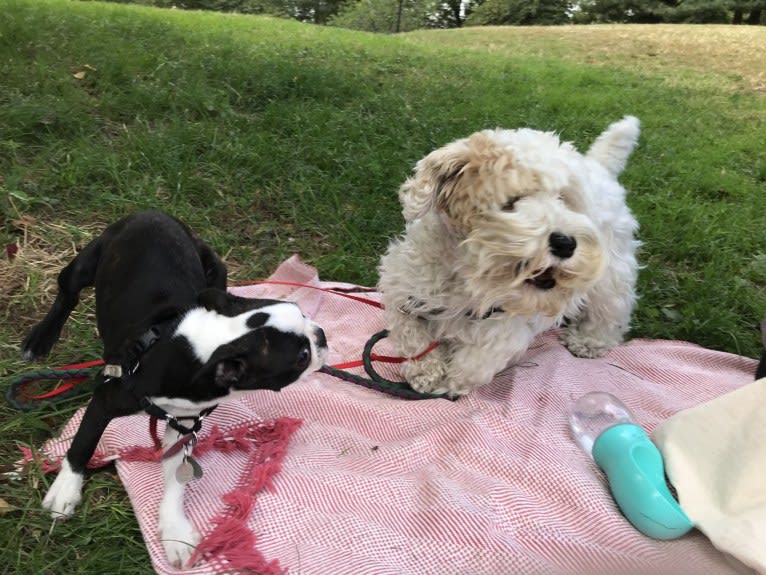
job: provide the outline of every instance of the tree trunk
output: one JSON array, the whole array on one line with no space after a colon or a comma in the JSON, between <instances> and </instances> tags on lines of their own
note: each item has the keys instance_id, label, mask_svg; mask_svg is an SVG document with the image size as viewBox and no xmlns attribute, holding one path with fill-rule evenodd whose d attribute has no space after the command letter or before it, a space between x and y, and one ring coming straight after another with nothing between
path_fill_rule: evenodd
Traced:
<instances>
[{"instance_id":1,"label":"tree trunk","mask_svg":"<svg viewBox=\"0 0 766 575\"><path fill-rule=\"evenodd\" d=\"M457 28L461 28L463 23L461 17L461 1L451 2L452 6L454 21Z\"/></svg>"},{"instance_id":2,"label":"tree trunk","mask_svg":"<svg viewBox=\"0 0 766 575\"><path fill-rule=\"evenodd\" d=\"M732 23L735 24L742 24L743 18L743 14L741 9L737 8L735 8Z\"/></svg>"},{"instance_id":3,"label":"tree trunk","mask_svg":"<svg viewBox=\"0 0 766 575\"><path fill-rule=\"evenodd\" d=\"M750 11L750 13L745 23L752 25L756 25L760 24L762 13L762 9L758 8Z\"/></svg>"}]
</instances>

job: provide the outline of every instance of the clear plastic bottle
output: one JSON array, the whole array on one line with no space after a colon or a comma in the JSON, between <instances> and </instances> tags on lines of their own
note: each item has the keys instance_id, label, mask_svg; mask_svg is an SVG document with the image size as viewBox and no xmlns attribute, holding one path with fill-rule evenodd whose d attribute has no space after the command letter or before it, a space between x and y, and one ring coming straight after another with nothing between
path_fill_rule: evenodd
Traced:
<instances>
[{"instance_id":1,"label":"clear plastic bottle","mask_svg":"<svg viewBox=\"0 0 766 575\"><path fill-rule=\"evenodd\" d=\"M658 539L673 539L683 535L693 528L693 524L680 507L671 494L666 483L662 455L640 426L635 423L633 415L621 401L607 392L592 392L580 398L574 405L570 414L570 423L575 440L606 474L613 497L626 518L642 533Z\"/></svg>"},{"instance_id":2,"label":"clear plastic bottle","mask_svg":"<svg viewBox=\"0 0 766 575\"><path fill-rule=\"evenodd\" d=\"M629 409L612 394L605 392L592 392L583 396L574 404L570 416L570 423L575 439L586 454L592 457L592 451L595 440L607 429L615 425L626 423L633 423L635 419Z\"/></svg>"}]
</instances>

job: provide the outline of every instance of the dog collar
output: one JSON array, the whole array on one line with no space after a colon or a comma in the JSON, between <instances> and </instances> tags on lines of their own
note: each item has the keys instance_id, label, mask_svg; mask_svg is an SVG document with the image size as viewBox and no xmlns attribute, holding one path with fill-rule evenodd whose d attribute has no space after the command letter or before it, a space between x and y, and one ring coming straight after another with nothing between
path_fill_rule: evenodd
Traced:
<instances>
[{"instance_id":1,"label":"dog collar","mask_svg":"<svg viewBox=\"0 0 766 575\"><path fill-rule=\"evenodd\" d=\"M149 416L157 420L162 420L184 437L168 449L163 457L168 457L176 453L185 445L191 441L196 442L197 433L201 428L203 419L212 413L217 406L217 404L202 410L195 416L188 416L176 417L152 402L147 396L140 398L141 407ZM136 340L130 347L127 353L123 364L106 364L103 370L105 378L112 379L134 374L140 368L140 359L160 338L169 325L176 323L176 316L153 325ZM192 426L188 427L180 423L179 420L193 420Z\"/></svg>"},{"instance_id":2,"label":"dog collar","mask_svg":"<svg viewBox=\"0 0 766 575\"><path fill-rule=\"evenodd\" d=\"M213 412L217 406L217 404L201 410L199 414L195 416L187 416L177 417L152 402L147 396L141 399L141 405L144 411L151 416L159 420L165 421L174 429L182 435L187 435L197 433L201 428L202 424L202 420ZM193 420L192 426L188 427L180 423L179 420L186 420L188 419Z\"/></svg>"},{"instance_id":3,"label":"dog collar","mask_svg":"<svg viewBox=\"0 0 766 575\"><path fill-rule=\"evenodd\" d=\"M446 312L448 308L436 308L424 310L417 309L422 307L424 303L409 297L407 303L399 306L398 311L406 315L413 315L421 319L438 319L438 316ZM480 316L472 310L467 310L464 315L470 319L481 320L487 319L498 313L504 313L503 307L494 306ZM413 307L419 312L417 313L413 312Z\"/></svg>"},{"instance_id":4,"label":"dog collar","mask_svg":"<svg viewBox=\"0 0 766 575\"><path fill-rule=\"evenodd\" d=\"M103 371L103 375L107 378L121 378L125 375L131 375L135 373L140 366L140 359L160 338L169 325L177 323L177 316L173 317L154 324L129 346L122 364L105 364Z\"/></svg>"},{"instance_id":5,"label":"dog collar","mask_svg":"<svg viewBox=\"0 0 766 575\"><path fill-rule=\"evenodd\" d=\"M217 404L201 410L199 414L195 416L190 416L176 417L152 402L148 397L144 397L141 401L142 407L146 413L155 419L164 421L173 429L183 436L181 439L167 449L162 458L171 457L187 444L192 444L196 443L197 435L201 428L203 419L210 415L216 408ZM180 423L179 420L193 420L192 426L188 427Z\"/></svg>"},{"instance_id":6,"label":"dog collar","mask_svg":"<svg viewBox=\"0 0 766 575\"><path fill-rule=\"evenodd\" d=\"M132 345L126 359L125 363L128 367L125 370L121 364L105 364L103 372L105 376L111 378L121 378L124 374L131 375L137 371L140 365L140 357L151 347L156 343L160 336L160 331L158 326L153 326L139 337Z\"/></svg>"}]
</instances>

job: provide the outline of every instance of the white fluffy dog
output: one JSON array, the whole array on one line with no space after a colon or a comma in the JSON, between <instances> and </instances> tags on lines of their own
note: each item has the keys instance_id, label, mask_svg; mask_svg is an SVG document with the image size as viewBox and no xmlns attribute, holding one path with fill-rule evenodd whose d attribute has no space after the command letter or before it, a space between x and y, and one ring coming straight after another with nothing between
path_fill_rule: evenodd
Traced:
<instances>
[{"instance_id":1,"label":"white fluffy dog","mask_svg":"<svg viewBox=\"0 0 766 575\"><path fill-rule=\"evenodd\" d=\"M380 284L389 334L402 356L413 358L435 340L440 345L424 357L403 363L403 376L416 391L458 396L490 381L494 375L523 356L536 335L567 320L562 342L578 357L599 357L620 343L629 326L638 267L634 252L639 244L634 238L638 225L625 202L626 191L617 180L639 137L639 121L628 115L602 133L584 156L553 134L529 129L481 131L436 150L420 161L399 192L407 227L404 236L392 242L380 263Z\"/></svg>"}]
</instances>

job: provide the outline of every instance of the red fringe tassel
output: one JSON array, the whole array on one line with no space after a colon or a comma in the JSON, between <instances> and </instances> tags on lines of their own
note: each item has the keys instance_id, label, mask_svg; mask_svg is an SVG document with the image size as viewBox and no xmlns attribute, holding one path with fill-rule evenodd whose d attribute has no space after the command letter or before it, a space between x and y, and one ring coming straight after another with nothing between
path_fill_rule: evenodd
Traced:
<instances>
[{"instance_id":1,"label":"red fringe tassel","mask_svg":"<svg viewBox=\"0 0 766 575\"><path fill-rule=\"evenodd\" d=\"M258 441L235 489L224 495L223 500L226 506L220 515L212 520L213 530L202 539L190 560L190 565L200 559L204 559L210 564L219 568L221 572L254 573L261 575L282 575L286 573L277 560L267 561L261 552L256 549L256 537L246 524L255 505L257 496L264 488L273 490L272 477L280 471L291 435L300 427L302 421L284 417L272 422L270 426L260 426Z\"/></svg>"},{"instance_id":2,"label":"red fringe tassel","mask_svg":"<svg viewBox=\"0 0 766 575\"><path fill-rule=\"evenodd\" d=\"M201 456L212 450L223 452L242 451L251 453L237 486L230 492L223 496L224 510L212 520L213 529L198 545L190 561L190 565L202 558L222 573L256 573L260 575L282 575L286 573L277 560L268 561L256 547L256 536L246 524L256 503L257 496L263 489L274 490L272 479L280 470L291 436L301 425L302 421L286 417L267 422L245 425L223 433L217 425L212 427L209 434L200 440L194 448L194 456ZM162 449L144 446L132 446L120 450L119 459L126 462L137 462L161 461ZM60 470L61 460L40 459L41 470L45 473ZM96 453L87 466L92 468L102 466L112 460ZM22 465L35 460L31 449L20 445L23 456Z\"/></svg>"}]
</instances>

